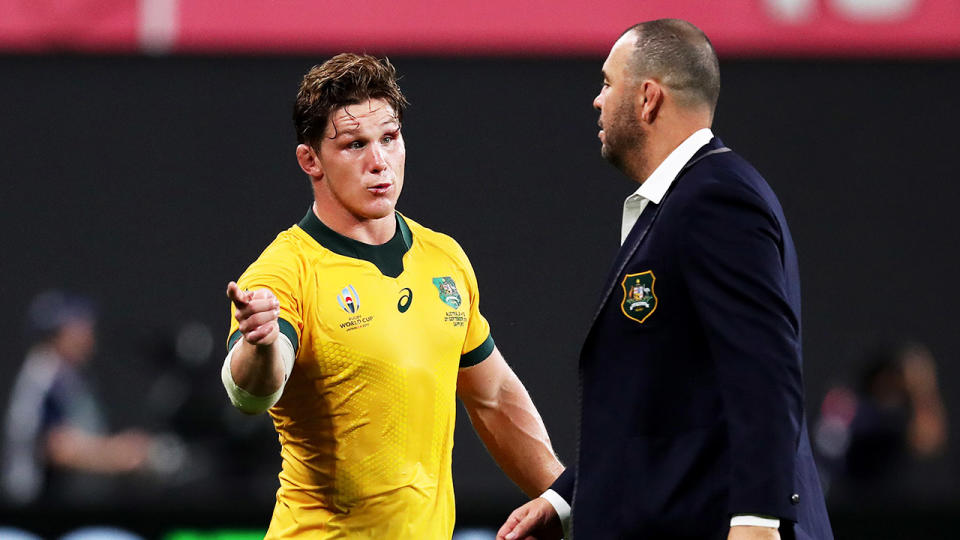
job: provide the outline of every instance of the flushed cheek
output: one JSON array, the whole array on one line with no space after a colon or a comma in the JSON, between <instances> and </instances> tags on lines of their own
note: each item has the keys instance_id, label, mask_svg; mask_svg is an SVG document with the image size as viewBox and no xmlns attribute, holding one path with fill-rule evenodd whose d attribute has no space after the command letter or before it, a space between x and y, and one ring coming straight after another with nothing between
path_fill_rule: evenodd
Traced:
<instances>
[{"instance_id":1,"label":"flushed cheek","mask_svg":"<svg viewBox=\"0 0 960 540\"><path fill-rule=\"evenodd\" d=\"M396 153L391 161L395 172L398 176L402 176L405 163L405 153L402 149Z\"/></svg>"}]
</instances>

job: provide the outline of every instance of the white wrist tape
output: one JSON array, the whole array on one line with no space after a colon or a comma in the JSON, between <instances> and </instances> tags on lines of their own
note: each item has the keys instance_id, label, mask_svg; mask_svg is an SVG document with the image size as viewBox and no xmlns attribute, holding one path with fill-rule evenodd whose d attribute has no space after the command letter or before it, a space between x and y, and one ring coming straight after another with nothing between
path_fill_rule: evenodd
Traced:
<instances>
[{"instance_id":1,"label":"white wrist tape","mask_svg":"<svg viewBox=\"0 0 960 540\"><path fill-rule=\"evenodd\" d=\"M232 376L231 363L233 354L241 344L242 339L238 341L226 356L221 372L221 380L233 405L240 410L249 414L258 414L265 411L277 403L282 395L286 382L292 371L295 359L295 354L293 346L289 339L281 332L274 344L278 348L285 369L284 382L276 392L267 396L255 396L237 385Z\"/></svg>"}]
</instances>

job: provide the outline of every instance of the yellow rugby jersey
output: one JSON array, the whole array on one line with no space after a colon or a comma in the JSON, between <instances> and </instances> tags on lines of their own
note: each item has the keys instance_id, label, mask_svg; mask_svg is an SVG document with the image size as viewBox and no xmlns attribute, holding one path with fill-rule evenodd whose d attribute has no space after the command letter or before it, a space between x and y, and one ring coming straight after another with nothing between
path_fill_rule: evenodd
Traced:
<instances>
[{"instance_id":1,"label":"yellow rugby jersey","mask_svg":"<svg viewBox=\"0 0 960 540\"><path fill-rule=\"evenodd\" d=\"M276 503L267 538L436 539L450 540L455 514L451 467L458 369L484 360L495 348L487 321L480 313L476 277L464 252L453 239L397 215L397 234L384 246L370 246L339 235L325 226L310 210L299 224L279 234L237 282L244 289L270 288L280 302L280 327L297 349L295 365L280 400L270 411L281 445L282 468ZM233 318L229 346L241 337Z\"/></svg>"}]
</instances>

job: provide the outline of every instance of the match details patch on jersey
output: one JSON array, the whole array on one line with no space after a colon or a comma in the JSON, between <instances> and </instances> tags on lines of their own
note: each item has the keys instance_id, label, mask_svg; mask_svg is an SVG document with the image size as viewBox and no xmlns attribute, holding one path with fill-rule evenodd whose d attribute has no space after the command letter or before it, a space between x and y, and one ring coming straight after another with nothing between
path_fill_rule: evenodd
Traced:
<instances>
[{"instance_id":1,"label":"match details patch on jersey","mask_svg":"<svg viewBox=\"0 0 960 540\"><path fill-rule=\"evenodd\" d=\"M438 290L440 299L446 304L454 309L458 309L462 303L462 299L457 289L456 284L452 278L448 276L442 277L435 277L431 280Z\"/></svg>"},{"instance_id":2,"label":"match details patch on jersey","mask_svg":"<svg viewBox=\"0 0 960 540\"><path fill-rule=\"evenodd\" d=\"M626 275L621 284L624 292L624 296L621 306L621 310L627 317L640 323L647 320L657 307L657 298L654 291L655 277L652 270Z\"/></svg>"},{"instance_id":3,"label":"match details patch on jersey","mask_svg":"<svg viewBox=\"0 0 960 540\"><path fill-rule=\"evenodd\" d=\"M339 304L344 311L350 314L356 313L359 309L359 299L356 291L352 285L346 285L337 298Z\"/></svg>"}]
</instances>

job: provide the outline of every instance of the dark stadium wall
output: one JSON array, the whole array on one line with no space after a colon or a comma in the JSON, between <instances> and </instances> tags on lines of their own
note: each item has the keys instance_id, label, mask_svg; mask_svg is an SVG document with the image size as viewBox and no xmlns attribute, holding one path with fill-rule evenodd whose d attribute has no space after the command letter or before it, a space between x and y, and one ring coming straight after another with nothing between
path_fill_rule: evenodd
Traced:
<instances>
[{"instance_id":1,"label":"dark stadium wall","mask_svg":"<svg viewBox=\"0 0 960 540\"><path fill-rule=\"evenodd\" d=\"M10 382L24 351L23 314L32 295L48 287L62 287L92 295L102 308L100 351L92 367L115 425L144 423L143 391L158 368L147 343L192 320L211 328L216 342L207 379L194 381L212 395L222 394L218 376L229 315L224 289L279 231L298 221L310 204L309 186L295 164L290 108L299 79L315 58L12 57L0 57L0 134L1 326L5 348L0 380ZM960 268L957 216L956 127L960 122L960 62L825 62L797 61L726 61L715 134L757 166L778 193L792 227L802 264L806 388L811 416L829 384L854 374L860 350L877 337L905 336L928 343L938 360L954 435L960 434L960 368L955 360L960 349L955 284ZM496 342L534 396L562 460L575 457L577 412L577 356L602 278L617 248L622 199L636 187L600 159L593 99L599 87L601 58L570 60L450 60L397 58L410 102L404 129L408 155L405 186L399 209L420 223L456 237L473 261L482 291L481 308L491 322ZM454 462L458 501L465 520L487 518L521 500L521 495L495 467L461 413ZM265 475L266 508L253 509L267 519L273 482ZM268 473L280 465L275 450L262 458ZM10 384L3 384L0 395L5 404Z\"/></svg>"}]
</instances>

